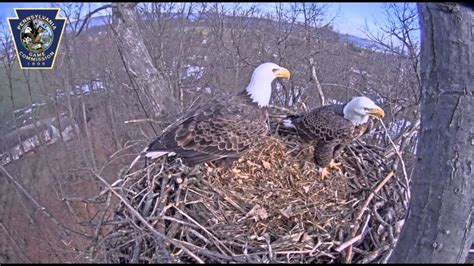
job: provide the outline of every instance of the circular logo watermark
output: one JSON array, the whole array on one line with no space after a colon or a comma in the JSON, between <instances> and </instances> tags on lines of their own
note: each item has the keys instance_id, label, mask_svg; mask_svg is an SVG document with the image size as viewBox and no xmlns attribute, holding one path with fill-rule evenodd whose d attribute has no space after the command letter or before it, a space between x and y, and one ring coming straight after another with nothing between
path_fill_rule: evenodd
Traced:
<instances>
[{"instance_id":1,"label":"circular logo watermark","mask_svg":"<svg viewBox=\"0 0 474 266\"><path fill-rule=\"evenodd\" d=\"M54 35L52 27L49 22L40 18L36 18L31 20L21 28L20 35L22 46L29 51L35 53L41 53L46 51L52 44L54 39Z\"/></svg>"}]
</instances>

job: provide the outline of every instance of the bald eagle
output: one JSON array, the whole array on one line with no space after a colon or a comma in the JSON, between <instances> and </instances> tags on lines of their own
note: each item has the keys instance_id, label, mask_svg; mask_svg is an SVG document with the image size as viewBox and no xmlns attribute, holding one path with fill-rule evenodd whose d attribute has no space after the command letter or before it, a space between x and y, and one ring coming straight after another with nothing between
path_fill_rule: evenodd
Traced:
<instances>
[{"instance_id":1,"label":"bald eagle","mask_svg":"<svg viewBox=\"0 0 474 266\"><path fill-rule=\"evenodd\" d=\"M24 32L21 33L21 40L31 49L38 49L39 53L40 52L44 51L41 49L42 45L41 38L43 34L46 30L43 25L39 25L32 20L30 20L24 31Z\"/></svg>"},{"instance_id":2,"label":"bald eagle","mask_svg":"<svg viewBox=\"0 0 474 266\"><path fill-rule=\"evenodd\" d=\"M260 65L254 70L249 83L245 90L230 97L213 100L206 104L195 108L188 112L180 119L169 127L155 140L151 143L145 151L145 157L153 159L170 153L174 153L190 166L201 163L221 159L226 159L228 163L237 159L249 150L259 139L267 134L267 107L269 103L272 90L271 84L275 78L290 79L290 71L273 63L265 63Z\"/></svg>"},{"instance_id":3,"label":"bald eagle","mask_svg":"<svg viewBox=\"0 0 474 266\"><path fill-rule=\"evenodd\" d=\"M290 128L295 129L297 134L302 141L308 143L314 143L314 162L321 168L321 175L324 179L329 173L327 168L339 169L340 163L335 163L334 158L338 157L345 146L370 131L373 125L372 117L383 118L385 114L382 108L378 106L369 98L362 96L360 97L355 97L344 104L336 104L323 106L301 114L288 116L282 122L283 128Z\"/></svg>"}]
</instances>

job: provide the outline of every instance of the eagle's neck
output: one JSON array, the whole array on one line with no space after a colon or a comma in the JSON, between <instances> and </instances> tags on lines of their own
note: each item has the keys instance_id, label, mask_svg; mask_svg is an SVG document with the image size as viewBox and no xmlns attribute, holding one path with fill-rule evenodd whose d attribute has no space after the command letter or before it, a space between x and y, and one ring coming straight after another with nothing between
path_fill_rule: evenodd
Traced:
<instances>
[{"instance_id":1,"label":"eagle's neck","mask_svg":"<svg viewBox=\"0 0 474 266\"><path fill-rule=\"evenodd\" d=\"M355 126L359 126L360 125L368 122L369 116L367 115L362 115L356 112L350 108L348 104L346 104L343 109L344 118L351 121Z\"/></svg>"},{"instance_id":2,"label":"eagle's neck","mask_svg":"<svg viewBox=\"0 0 474 266\"><path fill-rule=\"evenodd\" d=\"M252 102L257 103L257 104L260 108L268 106L270 101L271 93L272 89L271 84L273 80L273 78L266 78L268 79L262 78L257 80L253 75L252 78L249 84L245 90L250 97L252 101Z\"/></svg>"}]
</instances>

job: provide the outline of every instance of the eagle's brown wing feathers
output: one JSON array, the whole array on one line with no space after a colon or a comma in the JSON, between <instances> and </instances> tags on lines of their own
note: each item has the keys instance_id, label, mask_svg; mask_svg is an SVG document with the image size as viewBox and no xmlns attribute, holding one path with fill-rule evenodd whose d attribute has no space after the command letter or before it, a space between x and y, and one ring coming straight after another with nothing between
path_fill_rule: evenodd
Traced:
<instances>
[{"instance_id":1,"label":"eagle's brown wing feathers","mask_svg":"<svg viewBox=\"0 0 474 266\"><path fill-rule=\"evenodd\" d=\"M335 145L333 149L333 153L326 155L323 153L327 150L328 153L331 149L331 145L325 144L326 147L319 148L319 146L317 150L321 153L318 155L316 155L316 148L315 151L315 160L321 161L321 165L325 165L324 163L328 162L328 156L332 156L332 158L337 158L342 152L347 145L364 135L370 132L370 131L373 126L374 122L370 118L367 122L357 126L355 126L352 132L352 138L349 138L339 143L329 143Z\"/></svg>"},{"instance_id":2,"label":"eagle's brown wing feathers","mask_svg":"<svg viewBox=\"0 0 474 266\"><path fill-rule=\"evenodd\" d=\"M315 163L324 168L333 158L337 158L346 146L363 135L369 132L373 126L374 122L370 119L365 123L355 127L350 121L344 118L343 111L344 105L337 104L320 107L309 112L297 115L288 116L287 119L291 120L291 124L294 125L294 129L301 139L306 142L314 143L314 157Z\"/></svg>"},{"instance_id":3,"label":"eagle's brown wing feathers","mask_svg":"<svg viewBox=\"0 0 474 266\"><path fill-rule=\"evenodd\" d=\"M354 127L350 121L346 119L340 114L339 110L341 107L337 105L328 105L313 110L298 117L292 119L292 123L296 128L297 132L301 139L307 142L314 142L315 144L314 158L316 163L321 166L326 166L335 156L335 151L348 144L352 139L354 131Z\"/></svg>"},{"instance_id":4,"label":"eagle's brown wing feathers","mask_svg":"<svg viewBox=\"0 0 474 266\"><path fill-rule=\"evenodd\" d=\"M193 111L188 117L165 132L149 146L148 151L173 151L187 163L192 165L204 162L228 157L237 158L249 149L259 137L265 134L267 130L265 120L259 119L260 117L256 115L259 111L246 104L229 105L225 103L215 102Z\"/></svg>"},{"instance_id":5,"label":"eagle's brown wing feathers","mask_svg":"<svg viewBox=\"0 0 474 266\"><path fill-rule=\"evenodd\" d=\"M301 138L306 141L329 142L336 140L336 142L342 139L350 138L353 133L354 128L351 122L335 112L332 108L326 108L332 106L325 106L313 110L298 117L292 120L292 122Z\"/></svg>"}]
</instances>

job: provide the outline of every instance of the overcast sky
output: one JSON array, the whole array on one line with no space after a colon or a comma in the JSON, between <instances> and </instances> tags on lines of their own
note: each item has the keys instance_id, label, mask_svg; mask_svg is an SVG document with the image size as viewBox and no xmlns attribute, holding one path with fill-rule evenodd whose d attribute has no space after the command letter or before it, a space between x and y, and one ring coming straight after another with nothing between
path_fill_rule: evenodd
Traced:
<instances>
[{"instance_id":1,"label":"overcast sky","mask_svg":"<svg viewBox=\"0 0 474 266\"><path fill-rule=\"evenodd\" d=\"M367 21L368 26L375 29L375 22L377 21L381 22L385 17L383 11L384 3L347 3L327 3L328 7L328 18L338 14L337 18L334 22L334 26L337 32L350 34L364 38L365 34L361 30ZM21 7L50 7L51 3L28 3L22 2L20 3L0 3L0 17L2 22L6 22L6 18L15 16L14 12L14 8ZM261 9L271 8L272 3L256 3ZM101 6L101 3L94 3L93 5Z\"/></svg>"}]
</instances>

